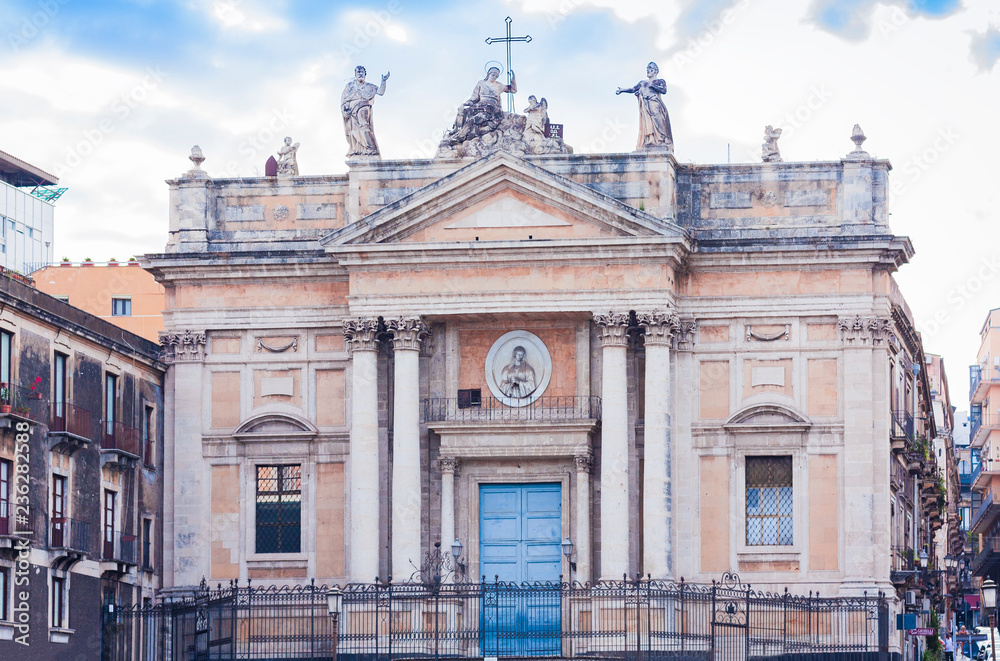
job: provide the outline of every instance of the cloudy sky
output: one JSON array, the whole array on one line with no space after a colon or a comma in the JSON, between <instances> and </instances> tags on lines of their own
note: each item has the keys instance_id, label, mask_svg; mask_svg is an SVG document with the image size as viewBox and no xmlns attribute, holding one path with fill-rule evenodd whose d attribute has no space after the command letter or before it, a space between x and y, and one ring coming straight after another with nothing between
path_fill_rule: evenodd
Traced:
<instances>
[{"instance_id":1,"label":"cloudy sky","mask_svg":"<svg viewBox=\"0 0 1000 661\"><path fill-rule=\"evenodd\" d=\"M927 350L943 354L958 407L967 397L967 365L974 362L987 309L1000 306L1000 203L997 160L1000 149L1000 4L990 0L437 0L392 0L364 3L280 0L0 0L0 148L57 175L69 190L56 207L55 256L100 261L161 250L166 242L166 180L188 169L190 147L198 143L208 159L203 167L214 176L256 176L286 134L301 142L298 161L303 174L342 173L346 148L338 106L339 96L356 63L367 66L370 81L389 70L388 93L376 101L375 124L384 159L429 157L490 60L506 60L502 46L484 44L485 37L502 35L509 14L516 34L530 34L532 42L513 46L521 110L529 93L548 98L551 120L565 125L565 140L579 152L626 152L634 149L638 121L633 98L613 93L640 80L650 59L661 65L679 161L701 163L759 161L763 125L782 127L780 146L785 160L832 160L851 151L850 128L859 122L868 136L867 151L892 162L891 225L896 233L911 236L918 255L897 276L922 329Z\"/></svg>"}]
</instances>

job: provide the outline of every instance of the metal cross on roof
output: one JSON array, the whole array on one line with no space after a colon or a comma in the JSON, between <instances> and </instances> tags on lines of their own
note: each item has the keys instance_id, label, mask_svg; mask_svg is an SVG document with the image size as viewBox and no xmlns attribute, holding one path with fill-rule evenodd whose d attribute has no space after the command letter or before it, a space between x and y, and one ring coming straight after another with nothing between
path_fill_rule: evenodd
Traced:
<instances>
[{"instance_id":1,"label":"metal cross on roof","mask_svg":"<svg viewBox=\"0 0 1000 661\"><path fill-rule=\"evenodd\" d=\"M512 20L509 16L505 19L506 25L506 37L488 38L485 40L487 44L502 43L506 43L508 85L512 83L511 44L516 41L528 43L533 39L528 35L516 37L511 35L511 26ZM513 113L515 112L513 93L508 93L508 112Z\"/></svg>"}]
</instances>

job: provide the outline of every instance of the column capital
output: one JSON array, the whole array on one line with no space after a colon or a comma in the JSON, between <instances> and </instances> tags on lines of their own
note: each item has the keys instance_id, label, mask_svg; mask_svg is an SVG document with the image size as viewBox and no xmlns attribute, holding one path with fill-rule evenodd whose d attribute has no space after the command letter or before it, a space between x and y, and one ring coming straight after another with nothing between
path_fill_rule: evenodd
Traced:
<instances>
[{"instance_id":1,"label":"column capital","mask_svg":"<svg viewBox=\"0 0 1000 661\"><path fill-rule=\"evenodd\" d=\"M451 457L438 457L438 464L443 474L448 473L448 474L457 475L459 470L460 463L459 459Z\"/></svg>"},{"instance_id":2,"label":"column capital","mask_svg":"<svg viewBox=\"0 0 1000 661\"><path fill-rule=\"evenodd\" d=\"M644 341L647 346L652 345L671 346L680 330L680 321L677 315L672 311L654 311L637 314L637 321L644 334Z\"/></svg>"},{"instance_id":3,"label":"column capital","mask_svg":"<svg viewBox=\"0 0 1000 661\"><path fill-rule=\"evenodd\" d=\"M589 454L579 455L574 456L575 465L578 473L591 473L593 466L593 456Z\"/></svg>"},{"instance_id":4,"label":"column capital","mask_svg":"<svg viewBox=\"0 0 1000 661\"><path fill-rule=\"evenodd\" d=\"M687 320L680 320L674 335L674 348L677 350L692 350L695 339L695 332L697 328L697 322L692 319Z\"/></svg>"},{"instance_id":5,"label":"column capital","mask_svg":"<svg viewBox=\"0 0 1000 661\"><path fill-rule=\"evenodd\" d=\"M419 351L424 338L430 334L430 328L419 318L402 318L386 319L385 324L393 339L394 350L408 350Z\"/></svg>"},{"instance_id":6,"label":"column capital","mask_svg":"<svg viewBox=\"0 0 1000 661\"><path fill-rule=\"evenodd\" d=\"M595 314L594 319L597 324L600 331L599 337L602 347L607 346L627 346L628 342L629 314L609 312L608 314Z\"/></svg>"},{"instance_id":7,"label":"column capital","mask_svg":"<svg viewBox=\"0 0 1000 661\"><path fill-rule=\"evenodd\" d=\"M884 317L863 317L856 315L852 317L845 317L838 320L837 326L840 333L840 338L844 344L857 346L868 345L876 346L890 339L893 335L891 319Z\"/></svg>"},{"instance_id":8,"label":"column capital","mask_svg":"<svg viewBox=\"0 0 1000 661\"><path fill-rule=\"evenodd\" d=\"M186 330L182 332L167 331L159 333L159 342L161 347L160 356L163 361L169 364L181 362L201 362L205 359L206 347L206 332Z\"/></svg>"},{"instance_id":9,"label":"column capital","mask_svg":"<svg viewBox=\"0 0 1000 661\"><path fill-rule=\"evenodd\" d=\"M343 328L344 336L350 351L376 351L378 347L379 322L378 318L364 318L360 317L356 319L345 320Z\"/></svg>"}]
</instances>

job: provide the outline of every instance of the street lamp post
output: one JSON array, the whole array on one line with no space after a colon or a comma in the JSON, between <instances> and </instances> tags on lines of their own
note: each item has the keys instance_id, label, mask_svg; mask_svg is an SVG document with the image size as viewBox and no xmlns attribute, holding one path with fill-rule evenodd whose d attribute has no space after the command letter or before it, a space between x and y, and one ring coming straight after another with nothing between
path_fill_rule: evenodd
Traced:
<instances>
[{"instance_id":1,"label":"street lamp post","mask_svg":"<svg viewBox=\"0 0 1000 661\"><path fill-rule=\"evenodd\" d=\"M995 620L995 611L997 603L997 595L998 585L991 579L987 579L981 586L982 607L988 612L989 616L990 635L991 645L991 656L994 661L996 657L994 636Z\"/></svg>"}]
</instances>

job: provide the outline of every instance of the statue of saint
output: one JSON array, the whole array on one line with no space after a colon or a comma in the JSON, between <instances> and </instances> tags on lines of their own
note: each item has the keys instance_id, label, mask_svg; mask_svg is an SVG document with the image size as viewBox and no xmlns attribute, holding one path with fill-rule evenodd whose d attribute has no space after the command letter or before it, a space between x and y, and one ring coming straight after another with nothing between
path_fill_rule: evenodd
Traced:
<instances>
[{"instance_id":1,"label":"statue of saint","mask_svg":"<svg viewBox=\"0 0 1000 661\"><path fill-rule=\"evenodd\" d=\"M492 66L488 71L486 78L478 82L469 99L460 107L453 127L444 137L443 142L454 145L469 140L498 129L503 119L503 114L500 96L504 93L516 93L517 89L515 74L511 71L511 82L508 86L498 81L500 69Z\"/></svg>"},{"instance_id":2,"label":"statue of saint","mask_svg":"<svg viewBox=\"0 0 1000 661\"><path fill-rule=\"evenodd\" d=\"M762 145L762 158L763 162L782 162L777 142L782 132L782 129L775 129L770 125L765 126L764 142Z\"/></svg>"},{"instance_id":3,"label":"statue of saint","mask_svg":"<svg viewBox=\"0 0 1000 661\"><path fill-rule=\"evenodd\" d=\"M375 96L384 94L389 72L383 75L379 86L365 82L366 70L362 65L355 68L355 79L347 84L343 92L341 104L346 136L349 148L346 156L380 156L374 132L372 120L372 103Z\"/></svg>"},{"instance_id":4,"label":"statue of saint","mask_svg":"<svg viewBox=\"0 0 1000 661\"><path fill-rule=\"evenodd\" d=\"M666 93L667 89L664 80L655 77L659 72L658 66L654 62L650 62L647 67L647 80L641 81L631 88L626 89L618 88L616 94L628 93L636 96L639 104L640 120L640 125L637 149L662 148L672 149L673 145L671 128L667 110L661 99L661 95Z\"/></svg>"},{"instance_id":5,"label":"statue of saint","mask_svg":"<svg viewBox=\"0 0 1000 661\"><path fill-rule=\"evenodd\" d=\"M513 398L524 398L529 396L537 389L535 370L526 360L526 349L519 345L513 349L510 362L502 369L500 382L497 387L507 396Z\"/></svg>"},{"instance_id":6,"label":"statue of saint","mask_svg":"<svg viewBox=\"0 0 1000 661\"><path fill-rule=\"evenodd\" d=\"M547 105L547 100L543 97L539 102L533 94L528 97L529 105L524 111L527 119L523 135L526 142L531 143L537 143L545 140L545 127L548 122Z\"/></svg>"},{"instance_id":7,"label":"statue of saint","mask_svg":"<svg viewBox=\"0 0 1000 661\"><path fill-rule=\"evenodd\" d=\"M278 149L277 174L280 176L292 176L299 175L296 156L300 143L292 143L292 137L286 137L282 146Z\"/></svg>"}]
</instances>

